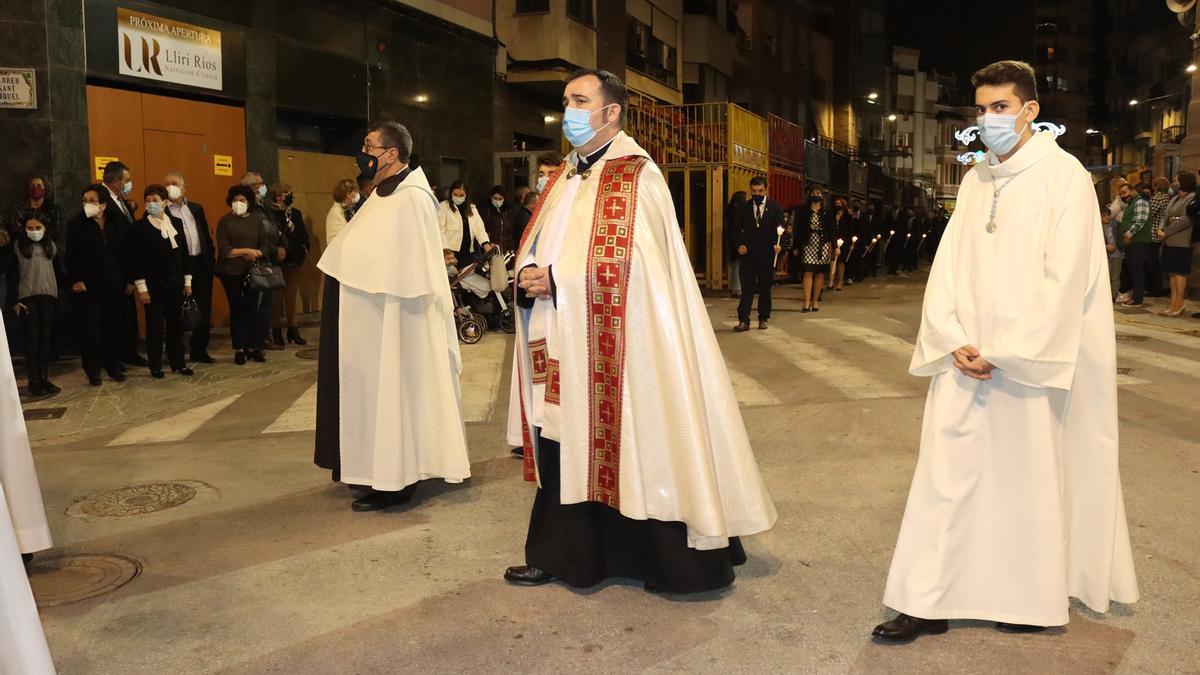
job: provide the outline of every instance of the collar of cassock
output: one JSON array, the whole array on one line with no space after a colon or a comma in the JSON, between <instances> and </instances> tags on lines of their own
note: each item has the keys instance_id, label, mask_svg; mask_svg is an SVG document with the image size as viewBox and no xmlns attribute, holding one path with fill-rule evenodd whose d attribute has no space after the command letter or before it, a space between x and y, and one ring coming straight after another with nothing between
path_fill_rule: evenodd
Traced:
<instances>
[{"instance_id":1,"label":"collar of cassock","mask_svg":"<svg viewBox=\"0 0 1200 675\"><path fill-rule=\"evenodd\" d=\"M994 153L988 152L988 160L985 165L989 173L994 177L1004 178L1018 174L1054 153L1058 148L1054 134L1047 132L1038 132L1008 160L1000 163Z\"/></svg>"},{"instance_id":2,"label":"collar of cassock","mask_svg":"<svg viewBox=\"0 0 1200 675\"><path fill-rule=\"evenodd\" d=\"M410 165L398 173L380 182L376 187L375 191L379 193L384 197L390 196L408 176L413 170L412 166Z\"/></svg>"},{"instance_id":3,"label":"collar of cassock","mask_svg":"<svg viewBox=\"0 0 1200 675\"><path fill-rule=\"evenodd\" d=\"M576 172L582 174L586 172L597 162L603 158L616 139L615 137L602 147L586 156L577 155L575 168Z\"/></svg>"}]
</instances>

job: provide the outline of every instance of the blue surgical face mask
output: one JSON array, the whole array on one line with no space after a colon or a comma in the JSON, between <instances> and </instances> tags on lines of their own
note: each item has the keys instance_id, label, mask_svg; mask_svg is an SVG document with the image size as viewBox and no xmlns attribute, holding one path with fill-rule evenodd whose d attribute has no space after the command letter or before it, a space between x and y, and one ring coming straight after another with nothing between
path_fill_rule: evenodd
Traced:
<instances>
[{"instance_id":1,"label":"blue surgical face mask","mask_svg":"<svg viewBox=\"0 0 1200 675\"><path fill-rule=\"evenodd\" d=\"M614 104L609 104L595 111L590 111L580 108L565 108L562 123L564 136L573 147L577 148L588 143L602 130L607 127L607 123L599 129L592 129L590 124L591 116L597 112L604 110Z\"/></svg>"},{"instance_id":2,"label":"blue surgical face mask","mask_svg":"<svg viewBox=\"0 0 1200 675\"><path fill-rule=\"evenodd\" d=\"M268 191L266 186L263 185L258 187L256 192L257 196L260 200L266 197Z\"/></svg>"},{"instance_id":3,"label":"blue surgical face mask","mask_svg":"<svg viewBox=\"0 0 1200 675\"><path fill-rule=\"evenodd\" d=\"M1009 153L1017 144L1028 122L1019 130L1015 128L1016 120L1024 111L1027 103L1015 115L985 114L977 119L979 127L981 139L994 154L1001 155Z\"/></svg>"},{"instance_id":4,"label":"blue surgical face mask","mask_svg":"<svg viewBox=\"0 0 1200 675\"><path fill-rule=\"evenodd\" d=\"M158 202L147 202L145 206L147 213L152 216L157 217L161 216L164 211L164 203L160 201Z\"/></svg>"},{"instance_id":5,"label":"blue surgical face mask","mask_svg":"<svg viewBox=\"0 0 1200 675\"><path fill-rule=\"evenodd\" d=\"M545 188L548 181L548 176L539 176L536 182L536 190L539 194L544 191Z\"/></svg>"}]
</instances>

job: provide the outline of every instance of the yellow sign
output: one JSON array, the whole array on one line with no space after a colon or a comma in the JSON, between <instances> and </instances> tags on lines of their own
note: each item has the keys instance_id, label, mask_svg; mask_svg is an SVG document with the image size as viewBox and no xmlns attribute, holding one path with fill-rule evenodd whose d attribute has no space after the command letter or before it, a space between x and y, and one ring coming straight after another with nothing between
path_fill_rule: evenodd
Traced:
<instances>
[{"instance_id":1,"label":"yellow sign","mask_svg":"<svg viewBox=\"0 0 1200 675\"><path fill-rule=\"evenodd\" d=\"M96 156L94 159L94 165L95 179L97 182L101 181L104 168L110 162L115 161L119 161L119 157L112 157Z\"/></svg>"},{"instance_id":2,"label":"yellow sign","mask_svg":"<svg viewBox=\"0 0 1200 675\"><path fill-rule=\"evenodd\" d=\"M232 156L222 155L214 155L214 174L218 176L233 176L233 160Z\"/></svg>"}]
</instances>

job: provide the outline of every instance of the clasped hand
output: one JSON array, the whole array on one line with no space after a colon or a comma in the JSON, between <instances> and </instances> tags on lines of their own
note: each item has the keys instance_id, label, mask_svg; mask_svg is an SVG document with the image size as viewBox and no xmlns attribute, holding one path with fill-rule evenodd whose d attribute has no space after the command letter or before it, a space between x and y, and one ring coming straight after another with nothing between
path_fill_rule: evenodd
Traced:
<instances>
[{"instance_id":1,"label":"clasped hand","mask_svg":"<svg viewBox=\"0 0 1200 675\"><path fill-rule=\"evenodd\" d=\"M972 345L967 345L953 352L955 367L965 375L973 379L984 381L992 379L991 373L996 367L983 357L977 348Z\"/></svg>"},{"instance_id":2,"label":"clasped hand","mask_svg":"<svg viewBox=\"0 0 1200 675\"><path fill-rule=\"evenodd\" d=\"M527 267L521 271L518 286L525 290L526 294L534 298L551 299L551 280L549 268Z\"/></svg>"}]
</instances>

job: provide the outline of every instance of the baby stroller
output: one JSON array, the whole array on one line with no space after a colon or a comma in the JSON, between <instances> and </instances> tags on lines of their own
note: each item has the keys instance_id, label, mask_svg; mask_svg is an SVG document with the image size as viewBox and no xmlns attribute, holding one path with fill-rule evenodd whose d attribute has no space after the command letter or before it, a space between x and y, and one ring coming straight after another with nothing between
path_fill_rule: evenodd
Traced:
<instances>
[{"instance_id":1,"label":"baby stroller","mask_svg":"<svg viewBox=\"0 0 1200 675\"><path fill-rule=\"evenodd\" d=\"M501 330L508 333L515 332L515 313L511 303L511 273L507 268L513 256L497 247L490 256L476 254L476 260L459 269L447 267L451 277L450 284L459 339L466 344L476 344L489 328ZM494 289L503 281L503 291L498 292ZM492 268L496 265L503 265L494 275Z\"/></svg>"}]
</instances>

